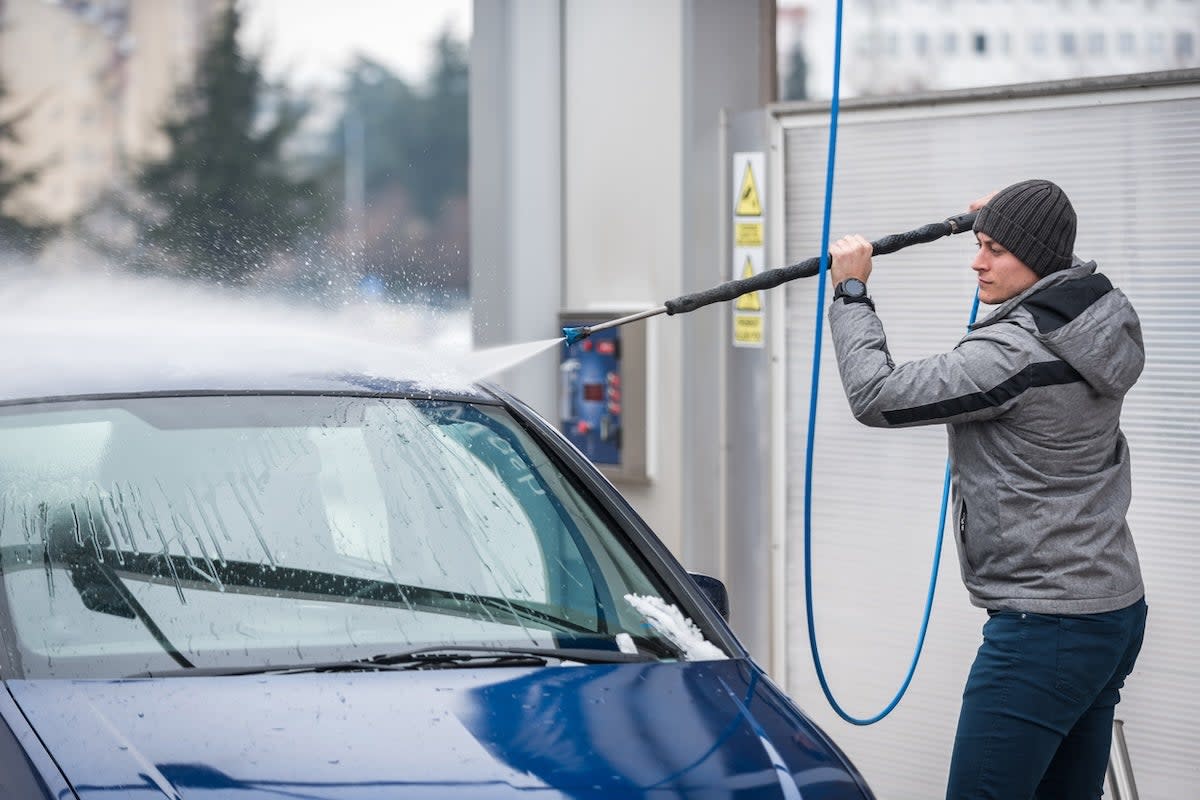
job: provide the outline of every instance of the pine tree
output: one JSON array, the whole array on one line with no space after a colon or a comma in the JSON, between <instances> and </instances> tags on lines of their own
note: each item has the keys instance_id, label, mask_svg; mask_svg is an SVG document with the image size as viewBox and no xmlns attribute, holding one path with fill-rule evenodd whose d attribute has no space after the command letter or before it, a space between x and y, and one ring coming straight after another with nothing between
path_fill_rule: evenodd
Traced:
<instances>
[{"instance_id":1,"label":"pine tree","mask_svg":"<svg viewBox=\"0 0 1200 800\"><path fill-rule=\"evenodd\" d=\"M19 191L36 180L40 171L36 168L15 170L0 159L0 251L29 256L35 254L57 230L56 226L33 221L13 208ZM19 112L0 120L0 142L13 146L21 144L16 128L25 116L25 112ZM7 87L0 77L0 107L7 98Z\"/></svg>"},{"instance_id":2,"label":"pine tree","mask_svg":"<svg viewBox=\"0 0 1200 800\"><path fill-rule=\"evenodd\" d=\"M788 74L785 83L783 100L808 100L808 95L807 87L808 73L807 61L803 47L800 43L796 43L790 53Z\"/></svg>"},{"instance_id":3,"label":"pine tree","mask_svg":"<svg viewBox=\"0 0 1200 800\"><path fill-rule=\"evenodd\" d=\"M378 62L360 56L348 72L344 91L345 109L343 117L331 134L331 151L336 162L346 161L345 132L350 121L362 128L364 187L368 202L395 189L396 183L402 184L418 215L431 224L437 222L447 200L466 195L468 163L468 95L469 69L465 44L445 29L433 43L434 59L427 87L414 88Z\"/></svg>"},{"instance_id":4,"label":"pine tree","mask_svg":"<svg viewBox=\"0 0 1200 800\"><path fill-rule=\"evenodd\" d=\"M137 181L157 213L144 223L144 242L153 249L154 262L165 261L189 275L239 285L267 266L273 254L290 250L303 236L321 223L324 205L315 179L293 177L283 156L284 145L303 119L305 109L280 88L273 95L265 83L259 58L242 53L237 39L242 17L236 1L221 14L214 35L200 59L194 83L179 90L178 112L162 126L171 148L165 159L144 165Z\"/></svg>"},{"instance_id":5,"label":"pine tree","mask_svg":"<svg viewBox=\"0 0 1200 800\"><path fill-rule=\"evenodd\" d=\"M346 83L342 93L344 108L341 119L330 132L330 154L335 163L344 167L351 157L360 158L364 181L363 189L368 199L389 191L409 177L410 165L414 158L414 142L420 134L422 100L410 85L378 61L359 54L346 73ZM348 133L356 125L360 130L360 152L348 153Z\"/></svg>"},{"instance_id":6,"label":"pine tree","mask_svg":"<svg viewBox=\"0 0 1200 800\"><path fill-rule=\"evenodd\" d=\"M468 153L468 98L469 68L465 44L453 37L449 31L443 31L434 44L435 60L427 94L423 104L423 138L417 142L417 156L413 163L413 190L418 208L427 219L434 220L438 218L447 199L465 195L467 191Z\"/></svg>"},{"instance_id":7,"label":"pine tree","mask_svg":"<svg viewBox=\"0 0 1200 800\"><path fill-rule=\"evenodd\" d=\"M333 192L346 198L345 224L352 248L361 248L359 265L364 277L379 280L390 298L434 303L465 294L468 274L466 216L468 157L468 65L466 45L446 28L432 44L433 61L427 80L413 86L378 61L360 56L346 74L343 115L330 132L331 171L338 171L341 181Z\"/></svg>"}]
</instances>

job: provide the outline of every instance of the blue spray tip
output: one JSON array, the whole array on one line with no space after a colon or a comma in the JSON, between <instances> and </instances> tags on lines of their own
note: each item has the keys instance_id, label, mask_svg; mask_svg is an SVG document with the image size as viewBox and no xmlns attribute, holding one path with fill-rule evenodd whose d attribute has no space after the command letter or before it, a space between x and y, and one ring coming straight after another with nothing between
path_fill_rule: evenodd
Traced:
<instances>
[{"instance_id":1,"label":"blue spray tip","mask_svg":"<svg viewBox=\"0 0 1200 800\"><path fill-rule=\"evenodd\" d=\"M586 326L580 326L578 327L563 327L562 331L568 346L588 337L591 333L591 329Z\"/></svg>"}]
</instances>

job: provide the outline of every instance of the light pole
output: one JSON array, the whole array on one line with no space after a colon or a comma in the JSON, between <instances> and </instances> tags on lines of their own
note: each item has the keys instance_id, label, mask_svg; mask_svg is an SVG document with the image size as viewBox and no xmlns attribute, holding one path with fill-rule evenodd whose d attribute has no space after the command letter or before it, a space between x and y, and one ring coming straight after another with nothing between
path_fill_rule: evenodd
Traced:
<instances>
[{"instance_id":1,"label":"light pole","mask_svg":"<svg viewBox=\"0 0 1200 800\"><path fill-rule=\"evenodd\" d=\"M355 102L351 100L344 115L343 129L344 145L344 210L349 252L349 264L360 279L364 262L365 238L365 124Z\"/></svg>"}]
</instances>

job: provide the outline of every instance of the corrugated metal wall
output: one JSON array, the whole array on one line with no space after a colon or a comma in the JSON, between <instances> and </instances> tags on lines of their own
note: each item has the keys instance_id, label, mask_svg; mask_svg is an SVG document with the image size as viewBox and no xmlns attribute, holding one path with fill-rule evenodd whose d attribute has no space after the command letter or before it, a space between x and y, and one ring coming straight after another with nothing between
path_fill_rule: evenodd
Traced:
<instances>
[{"instance_id":1,"label":"corrugated metal wall","mask_svg":"<svg viewBox=\"0 0 1200 800\"><path fill-rule=\"evenodd\" d=\"M1197 226L1200 197L1200 74L1175 76L1164 85L1105 83L1103 92L1075 85L986 92L978 100L961 93L889 106L864 102L841 108L832 235L859 232L872 239L961 213L973 198L1026 177L1048 177L1065 188L1080 215L1076 254L1091 259L1129 296L1142 316L1148 358L1145 373L1126 401L1123 422L1133 456L1134 498L1130 518L1144 570L1150 614L1145 648L1116 713L1125 725L1135 778L1143 800L1200 797L1200 624L1200 335ZM915 645L935 537L945 455L945 434L941 428L882 431L859 426L848 413L829 341L822 359L813 507L816 628L830 685L852 716L873 716L899 687ZM821 695L808 648L802 561L804 462L815 313L815 280L789 285L785 302L785 364L785 427L773 440L786 443L785 679L789 691L851 755L882 799L942 797L963 682L979 641L985 613L970 606L961 584L953 541L947 533L930 634L914 681L901 705L883 722L862 729L839 720ZM962 334L972 300L974 239L969 233L877 259L871 289L897 362L949 350ZM817 253L821 230L828 108L780 109L775 174L785 180L786 208L779 261L791 263Z\"/></svg>"}]
</instances>

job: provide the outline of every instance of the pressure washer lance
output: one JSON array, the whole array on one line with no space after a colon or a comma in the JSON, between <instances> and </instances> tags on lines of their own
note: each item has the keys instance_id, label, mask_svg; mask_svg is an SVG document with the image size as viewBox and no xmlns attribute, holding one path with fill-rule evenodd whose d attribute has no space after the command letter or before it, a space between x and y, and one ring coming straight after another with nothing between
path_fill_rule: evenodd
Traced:
<instances>
[{"instance_id":1,"label":"pressure washer lance","mask_svg":"<svg viewBox=\"0 0 1200 800\"><path fill-rule=\"evenodd\" d=\"M662 306L590 326L563 327L563 334L568 345L576 343L596 332L665 313L671 315L689 312L713 303L732 300L750 292L770 289L797 278L815 276L820 272L820 259L819 255L789 266L770 270L747 278L728 281L710 289L669 300ZM975 211L948 218L943 222L932 223L904 233L888 235L872 243L872 256L889 254L912 245L930 242L948 236L971 230L976 216Z\"/></svg>"}]
</instances>

